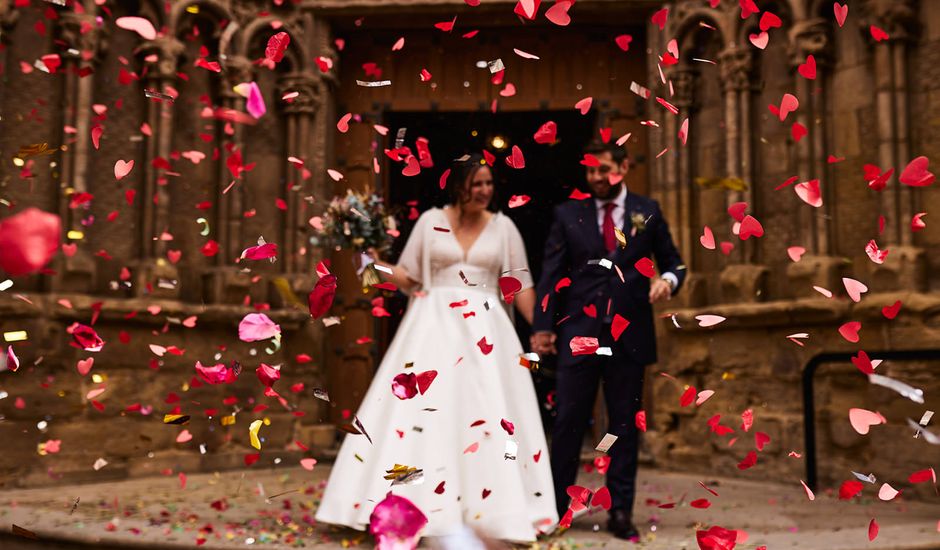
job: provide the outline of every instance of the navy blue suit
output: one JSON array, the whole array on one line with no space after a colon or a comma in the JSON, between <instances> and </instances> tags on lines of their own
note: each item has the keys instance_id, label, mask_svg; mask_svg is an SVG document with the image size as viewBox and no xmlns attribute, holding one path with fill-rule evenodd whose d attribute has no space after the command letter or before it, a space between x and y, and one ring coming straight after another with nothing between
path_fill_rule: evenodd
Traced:
<instances>
[{"instance_id":1,"label":"navy blue suit","mask_svg":"<svg viewBox=\"0 0 940 550\"><path fill-rule=\"evenodd\" d=\"M628 192L626 198L623 231L627 238L627 246L608 254L599 228L597 207L593 199L567 202L555 207L553 223L546 242L542 274L538 284L533 330L556 332L558 356L556 399L557 414L553 430L551 457L559 515L564 514L568 504L567 488L575 482L582 444L601 378L609 417L609 432L619 438L607 453L612 457L607 476L607 485L612 497L612 508L632 513L637 465L637 432L634 415L640 410L645 366L657 360L652 306L649 302L650 280L635 268L635 263L643 257L654 257L660 273L673 272L679 281L672 294L680 289L687 273L658 204L652 199ZM597 337L600 346L610 346L613 356L591 355L573 356L568 343L577 336ZM611 325L615 313L627 319L630 324L615 342L612 336ZM633 217L642 216L646 225L632 236ZM563 278L570 278L570 286L554 290ZM602 258L614 263L609 269L598 263ZM622 283L614 265L624 275ZM597 314L589 315L592 304Z\"/></svg>"}]
</instances>

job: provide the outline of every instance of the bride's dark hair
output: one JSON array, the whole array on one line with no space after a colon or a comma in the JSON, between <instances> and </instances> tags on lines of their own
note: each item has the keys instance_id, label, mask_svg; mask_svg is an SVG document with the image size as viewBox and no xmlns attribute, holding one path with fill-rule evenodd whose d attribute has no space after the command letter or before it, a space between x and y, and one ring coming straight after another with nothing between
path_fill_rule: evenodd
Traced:
<instances>
[{"instance_id":1,"label":"bride's dark hair","mask_svg":"<svg viewBox=\"0 0 940 550\"><path fill-rule=\"evenodd\" d=\"M450 205L459 206L469 201L469 191L470 185L477 172L484 166L489 167L491 174L494 174L493 168L486 164L484 157L479 154L470 154L466 160L458 160L453 163L448 181ZM493 205L496 201L492 199L487 209L493 210Z\"/></svg>"}]
</instances>

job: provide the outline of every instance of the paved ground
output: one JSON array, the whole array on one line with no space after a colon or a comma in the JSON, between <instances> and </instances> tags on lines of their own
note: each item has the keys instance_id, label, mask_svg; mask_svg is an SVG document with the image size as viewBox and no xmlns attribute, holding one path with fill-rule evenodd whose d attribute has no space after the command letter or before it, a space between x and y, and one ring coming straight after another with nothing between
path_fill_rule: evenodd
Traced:
<instances>
[{"instance_id":1,"label":"paved ground","mask_svg":"<svg viewBox=\"0 0 940 550\"><path fill-rule=\"evenodd\" d=\"M183 487L178 476L93 485L10 491L0 494L0 548L12 550L40 548L76 548L91 544L98 548L177 548L184 547L223 548L257 546L272 548L313 547L328 549L373 547L371 539L352 530L337 530L315 525L313 514L330 467L318 464L312 472L297 468L236 471L188 476ZM691 475L642 469L635 518L643 536L636 548L669 550L696 549L695 530L712 524L748 532L748 539L735 549L752 550L763 544L770 550L797 548L844 550L867 549L940 549L940 504L933 502L878 501L875 486L866 486L867 498L850 502L840 502L834 494L822 492L810 503L801 486L747 482L729 479L702 479ZM630 548L632 544L610 538L602 528L607 516L602 512L578 519L570 530L534 545L533 549ZM12 523L37 535L38 541L10 535ZM868 524L873 517L881 526L875 542L868 542ZM598 474L582 474L581 485L595 487L601 483ZM708 509L693 508L689 503L704 497L712 502ZM699 485L700 480L720 495L714 497ZM674 502L674 508L659 507Z\"/></svg>"}]
</instances>

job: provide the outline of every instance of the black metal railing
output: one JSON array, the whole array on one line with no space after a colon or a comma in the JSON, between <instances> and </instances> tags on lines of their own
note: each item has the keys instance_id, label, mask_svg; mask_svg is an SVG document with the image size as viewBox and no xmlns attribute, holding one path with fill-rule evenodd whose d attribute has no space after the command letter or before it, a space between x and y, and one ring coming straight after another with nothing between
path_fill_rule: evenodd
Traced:
<instances>
[{"instance_id":1,"label":"black metal railing","mask_svg":"<svg viewBox=\"0 0 940 550\"><path fill-rule=\"evenodd\" d=\"M813 357L805 366L802 373L805 448L804 452L806 468L807 485L815 492L818 483L817 470L817 460L814 385L815 375L820 366L829 363L843 362L851 365L851 357L858 355L852 352L840 352L836 353L823 353ZM871 359L892 360L940 360L940 349L926 349L922 350L903 350L871 352L866 351ZM860 371L856 370L857 374L862 375Z\"/></svg>"}]
</instances>

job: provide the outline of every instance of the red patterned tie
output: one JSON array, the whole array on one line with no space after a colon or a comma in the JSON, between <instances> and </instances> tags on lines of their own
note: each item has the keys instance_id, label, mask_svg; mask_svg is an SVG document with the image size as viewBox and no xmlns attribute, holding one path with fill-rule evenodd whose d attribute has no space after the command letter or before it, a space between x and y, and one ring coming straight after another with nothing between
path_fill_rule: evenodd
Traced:
<instances>
[{"instance_id":1,"label":"red patterned tie","mask_svg":"<svg viewBox=\"0 0 940 550\"><path fill-rule=\"evenodd\" d=\"M617 244L614 222L612 213L617 204L610 202L603 205L605 211L602 228L603 239L608 253L613 252Z\"/></svg>"}]
</instances>

